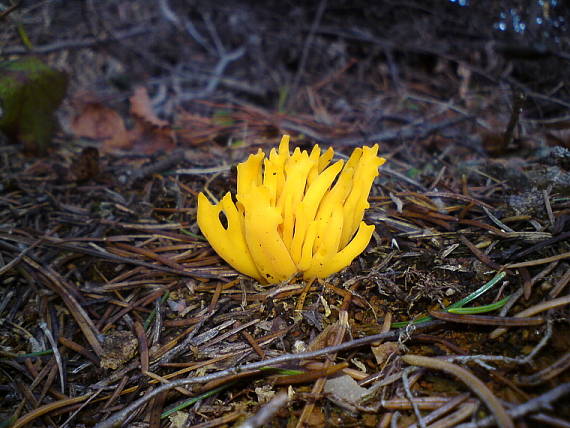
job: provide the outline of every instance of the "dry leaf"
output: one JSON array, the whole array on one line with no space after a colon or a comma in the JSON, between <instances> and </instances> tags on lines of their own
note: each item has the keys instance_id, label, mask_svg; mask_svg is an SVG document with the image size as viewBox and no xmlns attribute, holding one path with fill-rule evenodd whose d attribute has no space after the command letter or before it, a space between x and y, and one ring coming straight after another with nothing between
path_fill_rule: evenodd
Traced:
<instances>
[{"instance_id":1,"label":"dry leaf","mask_svg":"<svg viewBox=\"0 0 570 428\"><path fill-rule=\"evenodd\" d=\"M383 365L388 359L391 355L399 353L399 346L397 342L386 342L376 346L371 346L371 349L375 357L376 361L379 366Z\"/></svg>"},{"instance_id":2,"label":"dry leaf","mask_svg":"<svg viewBox=\"0 0 570 428\"><path fill-rule=\"evenodd\" d=\"M101 152L105 154L106 153L111 153L120 150L128 150L133 148L133 145L131 135L131 131L126 130L123 132L119 132L112 136L112 138L104 140L101 146Z\"/></svg>"},{"instance_id":3,"label":"dry leaf","mask_svg":"<svg viewBox=\"0 0 570 428\"><path fill-rule=\"evenodd\" d=\"M175 142L175 135L168 122L158 118L154 112L146 88L142 87L138 87L133 95L130 99L131 105L130 111L135 123L133 129L129 131L128 136L129 143L139 151L147 154L151 154L161 150L170 151L176 147ZM111 146L111 141L108 145Z\"/></svg>"},{"instance_id":4,"label":"dry leaf","mask_svg":"<svg viewBox=\"0 0 570 428\"><path fill-rule=\"evenodd\" d=\"M79 112L72 121L71 128L75 135L102 141L100 149L103 154L123 150L136 150L143 153L151 154L161 150L168 151L175 149L175 135L168 122L157 117L152 108L151 102L145 87L138 87L130 99L130 112L134 121L133 129L127 130L125 123L119 114L114 110L106 106L93 95L83 94L75 99L75 103Z\"/></svg>"},{"instance_id":5,"label":"dry leaf","mask_svg":"<svg viewBox=\"0 0 570 428\"><path fill-rule=\"evenodd\" d=\"M105 140L114 138L117 134L126 135L127 131L123 120L117 112L99 102L94 101L86 103L82 106L80 113L74 118L71 124L71 129L76 136L90 138L96 140Z\"/></svg>"},{"instance_id":6,"label":"dry leaf","mask_svg":"<svg viewBox=\"0 0 570 428\"><path fill-rule=\"evenodd\" d=\"M367 396L370 392L367 388L362 387L351 377L347 375L342 375L337 377L328 379L327 380L324 387L324 391L328 399L345 408L352 411L358 406L362 399Z\"/></svg>"},{"instance_id":7,"label":"dry leaf","mask_svg":"<svg viewBox=\"0 0 570 428\"><path fill-rule=\"evenodd\" d=\"M158 118L154 112L152 107L150 98L145 87L136 87L134 94L130 98L131 107L130 111L133 116L141 119L150 125L161 128L170 126L168 122Z\"/></svg>"},{"instance_id":8,"label":"dry leaf","mask_svg":"<svg viewBox=\"0 0 570 428\"><path fill-rule=\"evenodd\" d=\"M133 129L129 131L128 136L130 144L137 149L137 151L142 153L151 154L161 150L166 151L173 151L176 147L174 133L170 128L159 128L142 120L135 118L135 125Z\"/></svg>"}]
</instances>

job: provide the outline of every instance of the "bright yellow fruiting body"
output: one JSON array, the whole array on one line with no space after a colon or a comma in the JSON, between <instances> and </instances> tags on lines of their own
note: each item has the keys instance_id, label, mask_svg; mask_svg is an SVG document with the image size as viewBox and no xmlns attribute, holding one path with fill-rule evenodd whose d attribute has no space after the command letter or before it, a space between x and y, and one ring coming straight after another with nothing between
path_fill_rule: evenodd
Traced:
<instances>
[{"instance_id":1,"label":"bright yellow fruiting body","mask_svg":"<svg viewBox=\"0 0 570 428\"><path fill-rule=\"evenodd\" d=\"M291 155L289 148L289 136L284 135L278 150L272 149L268 158L261 150L237 166L237 203L234 203L229 191L217 205L212 205L203 193L199 193L197 219L200 229L218 255L238 271L252 277L265 284L285 281L301 271L305 279L324 278L345 268L367 247L375 227L362 221L365 209L369 207L367 199L379 168L386 160L377 155L379 146L356 148L346 163L341 160L329 165L334 153L331 147L322 154L317 145L309 153L296 148ZM223 227L219 217L223 211L228 225Z\"/></svg>"}]
</instances>

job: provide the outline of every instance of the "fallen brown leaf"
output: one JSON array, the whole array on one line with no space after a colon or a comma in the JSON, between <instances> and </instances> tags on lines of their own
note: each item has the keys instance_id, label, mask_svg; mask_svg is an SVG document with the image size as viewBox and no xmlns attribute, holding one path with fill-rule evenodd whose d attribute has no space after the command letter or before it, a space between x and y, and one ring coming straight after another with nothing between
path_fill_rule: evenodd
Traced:
<instances>
[{"instance_id":1,"label":"fallen brown leaf","mask_svg":"<svg viewBox=\"0 0 570 428\"><path fill-rule=\"evenodd\" d=\"M150 98L145 87L137 87L130 99L131 106L130 111L133 116L151 125L158 127L168 127L169 123L166 121L158 118L154 112L152 107Z\"/></svg>"},{"instance_id":2,"label":"fallen brown leaf","mask_svg":"<svg viewBox=\"0 0 570 428\"><path fill-rule=\"evenodd\" d=\"M124 135L127 131L123 120L117 112L101 103L97 101L85 103L80 111L74 118L71 124L71 128L75 136L89 138L96 140L105 140L114 138L118 135Z\"/></svg>"}]
</instances>

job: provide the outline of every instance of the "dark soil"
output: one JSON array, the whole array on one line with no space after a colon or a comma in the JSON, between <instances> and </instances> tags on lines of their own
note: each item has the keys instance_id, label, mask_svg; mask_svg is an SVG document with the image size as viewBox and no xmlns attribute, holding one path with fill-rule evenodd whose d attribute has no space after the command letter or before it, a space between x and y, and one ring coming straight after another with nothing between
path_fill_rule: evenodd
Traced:
<instances>
[{"instance_id":1,"label":"dark soil","mask_svg":"<svg viewBox=\"0 0 570 428\"><path fill-rule=\"evenodd\" d=\"M441 422L440 426L492 426L500 417L492 403L500 405L518 426L569 426L570 363L568 321L570 270L570 66L569 8L557 1L464 2L348 2L323 0L310 5L300 2L207 2L110 0L106 2L40 2L0 3L0 61L32 54L69 75L68 95L58 113L60 129L44 157L0 135L0 426L170 426L175 427L254 426L405 426ZM289 133L294 147L332 146L339 157L350 155L354 147L379 143L387 161L373 187L365 220L377 228L368 249L346 269L324 280L306 282L299 278L265 288L234 271L215 254L196 226L196 196L206 189L217 199L236 188L236 164L260 148L267 152ZM480 308L465 314L444 311L488 283L490 289L463 306ZM485 398L477 381L453 373L449 366L469 371L492 396ZM415 357L434 357L425 364ZM508 326L501 336L494 329Z\"/></svg>"}]
</instances>

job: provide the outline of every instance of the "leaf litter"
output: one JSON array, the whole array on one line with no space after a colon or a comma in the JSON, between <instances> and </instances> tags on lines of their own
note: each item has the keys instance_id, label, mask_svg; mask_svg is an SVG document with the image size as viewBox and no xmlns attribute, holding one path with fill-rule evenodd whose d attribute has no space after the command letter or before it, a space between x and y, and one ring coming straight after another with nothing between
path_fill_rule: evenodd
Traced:
<instances>
[{"instance_id":1,"label":"leaf litter","mask_svg":"<svg viewBox=\"0 0 570 428\"><path fill-rule=\"evenodd\" d=\"M109 107L104 99L86 97L77 103L68 135L61 135L49 157L27 158L14 146L2 146L0 213L0 337L4 399L1 415L13 426L79 424L102 427L146 421L153 426L304 426L424 426L435 422L440 426L510 426L518 422L567 424L570 416L563 403L569 393L568 284L570 280L570 215L568 149L564 135L526 124L504 134L513 115L496 107L499 96L468 81L465 72L453 77L460 98L440 101L437 78L419 74L404 92L386 86L379 92L353 91L350 112L337 99L362 83L350 71L356 61L294 95L308 102L299 112L216 100L195 100L194 108L180 109L168 121L159 117L144 86L134 89L124 112ZM378 142L388 162L374 185L365 219L377 227L369 248L346 269L326 279L305 281L297 277L268 288L235 272L216 255L196 228L196 197L201 190L218 198L235 187L235 165L249 154L275 146L281 133L290 133L303 149L316 143L333 146L342 159L356 144ZM467 99L474 88L486 91L482 100ZM369 105L384 113L371 122ZM536 144L543 136L551 145Z\"/></svg>"}]
</instances>

